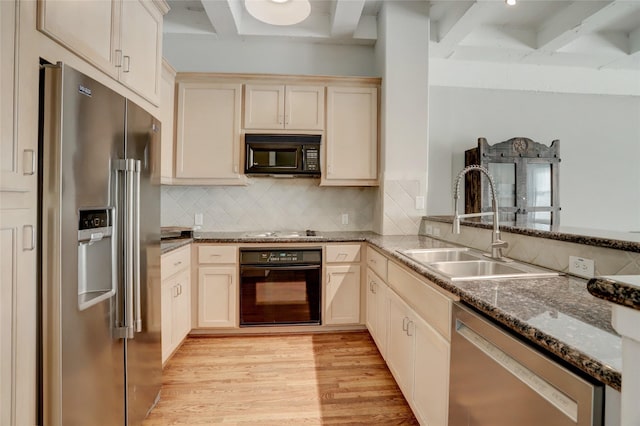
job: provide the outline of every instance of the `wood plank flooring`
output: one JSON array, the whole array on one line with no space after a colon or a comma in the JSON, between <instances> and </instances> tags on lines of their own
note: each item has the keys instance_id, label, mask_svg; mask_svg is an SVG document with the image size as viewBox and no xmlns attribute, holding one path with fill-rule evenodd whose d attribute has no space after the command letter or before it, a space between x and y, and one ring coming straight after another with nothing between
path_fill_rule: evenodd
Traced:
<instances>
[{"instance_id":1,"label":"wood plank flooring","mask_svg":"<svg viewBox=\"0 0 640 426\"><path fill-rule=\"evenodd\" d=\"M200 425L334 425L414 425L418 424L369 334L365 332L338 333L215 337L189 337L165 367L160 401L144 422L144 426L177 424Z\"/></svg>"}]
</instances>

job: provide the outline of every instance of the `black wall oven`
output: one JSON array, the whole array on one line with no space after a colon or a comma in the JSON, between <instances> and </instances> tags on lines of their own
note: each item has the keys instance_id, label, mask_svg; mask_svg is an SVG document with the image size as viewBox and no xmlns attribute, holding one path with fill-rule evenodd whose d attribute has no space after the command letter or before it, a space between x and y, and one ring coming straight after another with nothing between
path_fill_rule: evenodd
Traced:
<instances>
[{"instance_id":1,"label":"black wall oven","mask_svg":"<svg viewBox=\"0 0 640 426\"><path fill-rule=\"evenodd\" d=\"M240 326L303 325L319 325L321 321L321 276L322 248L248 248L240 250Z\"/></svg>"}]
</instances>

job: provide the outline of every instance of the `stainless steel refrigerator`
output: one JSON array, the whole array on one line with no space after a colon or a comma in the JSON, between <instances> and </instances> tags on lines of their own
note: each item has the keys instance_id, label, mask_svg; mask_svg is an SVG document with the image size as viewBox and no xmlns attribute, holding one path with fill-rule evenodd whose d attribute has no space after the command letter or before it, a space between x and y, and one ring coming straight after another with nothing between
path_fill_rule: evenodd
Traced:
<instances>
[{"instance_id":1,"label":"stainless steel refrigerator","mask_svg":"<svg viewBox=\"0 0 640 426\"><path fill-rule=\"evenodd\" d=\"M43 66L41 77L41 250L42 373L42 420L45 425L137 425L158 400L161 381L159 244L160 240L160 193L159 178L160 126L157 120L137 105L94 80L63 64Z\"/></svg>"}]
</instances>

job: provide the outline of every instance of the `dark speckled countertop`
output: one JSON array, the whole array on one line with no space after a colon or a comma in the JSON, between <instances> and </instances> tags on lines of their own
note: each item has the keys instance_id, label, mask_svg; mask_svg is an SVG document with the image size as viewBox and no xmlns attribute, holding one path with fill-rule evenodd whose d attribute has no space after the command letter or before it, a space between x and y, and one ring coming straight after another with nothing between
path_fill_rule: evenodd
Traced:
<instances>
[{"instance_id":1,"label":"dark speckled countertop","mask_svg":"<svg viewBox=\"0 0 640 426\"><path fill-rule=\"evenodd\" d=\"M607 302L592 295L587 291L587 281L567 276L536 279L502 279L453 282L445 277L433 272L401 254L397 250L453 246L449 243L423 236L383 236L370 232L321 232L319 237L267 238L246 237L246 233L225 233L195 232L194 242L211 243L308 243L347 242L360 241L370 243L388 256L412 269L439 286L456 295L465 303L480 311L527 340L553 354L572 366L618 390L621 388L621 340L611 326L611 308Z\"/></svg>"},{"instance_id":2,"label":"dark speckled countertop","mask_svg":"<svg viewBox=\"0 0 640 426\"><path fill-rule=\"evenodd\" d=\"M640 275L618 275L616 276L609 276L597 277L590 280L587 287L589 292L595 296L608 301L633 309L640 310Z\"/></svg>"}]
</instances>

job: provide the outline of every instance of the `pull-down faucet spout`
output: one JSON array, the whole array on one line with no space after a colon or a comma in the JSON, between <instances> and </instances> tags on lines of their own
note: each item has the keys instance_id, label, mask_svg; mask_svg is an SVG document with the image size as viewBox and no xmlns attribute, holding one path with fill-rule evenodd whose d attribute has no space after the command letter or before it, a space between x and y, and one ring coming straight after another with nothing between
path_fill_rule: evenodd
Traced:
<instances>
[{"instance_id":1,"label":"pull-down faucet spout","mask_svg":"<svg viewBox=\"0 0 640 426\"><path fill-rule=\"evenodd\" d=\"M479 165L471 165L466 167L457 175L454 186L454 213L452 233L456 234L460 234L460 219L474 217L493 215L493 227L491 247L491 254L486 254L491 258L504 261L507 260L502 253L502 249L508 247L508 242L500 240L500 235L498 213L497 196L494 179L486 168ZM460 183L463 176L471 170L476 170L481 172L488 178L491 191L492 201L491 199L492 212L487 212L473 213L460 215L458 212L458 203L460 196Z\"/></svg>"}]
</instances>

